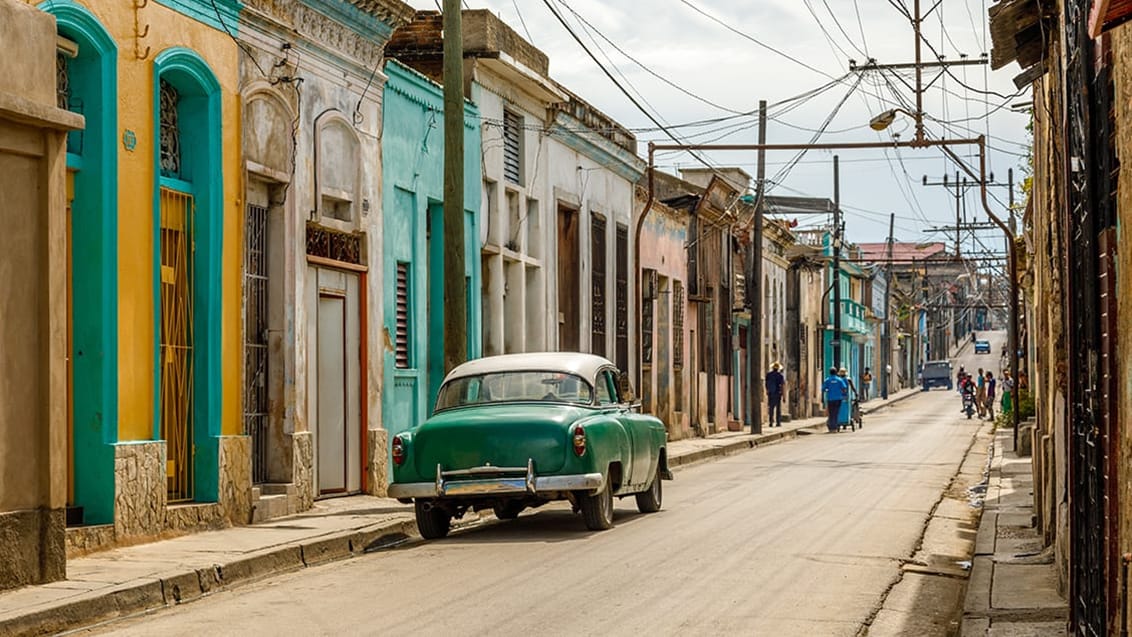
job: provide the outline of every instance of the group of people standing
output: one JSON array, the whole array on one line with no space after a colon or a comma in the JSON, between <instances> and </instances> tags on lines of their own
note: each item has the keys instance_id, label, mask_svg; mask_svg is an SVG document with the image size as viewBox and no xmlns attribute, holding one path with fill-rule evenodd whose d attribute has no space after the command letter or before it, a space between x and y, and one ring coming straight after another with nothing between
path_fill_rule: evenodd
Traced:
<instances>
[{"instance_id":1,"label":"group of people standing","mask_svg":"<svg viewBox=\"0 0 1132 637\"><path fill-rule=\"evenodd\" d=\"M974 394L974 402L979 418L994 419L995 400L997 396L998 382L991 371L979 368L977 374L973 376L960 367L958 374L958 390L961 395L966 392ZM1010 413L1013 407L1013 395L1014 383L1009 370L1004 370L1003 374L1001 403L1002 413Z\"/></svg>"}]
</instances>

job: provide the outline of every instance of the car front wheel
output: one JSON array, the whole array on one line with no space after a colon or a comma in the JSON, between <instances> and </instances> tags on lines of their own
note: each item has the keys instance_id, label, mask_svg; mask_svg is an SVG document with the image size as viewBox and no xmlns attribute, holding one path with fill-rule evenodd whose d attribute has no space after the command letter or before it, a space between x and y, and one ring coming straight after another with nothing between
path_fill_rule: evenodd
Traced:
<instances>
[{"instance_id":1,"label":"car front wheel","mask_svg":"<svg viewBox=\"0 0 1132 637\"><path fill-rule=\"evenodd\" d=\"M426 539L438 539L446 537L451 527L451 515L440 507L436 507L428 500L416 499L415 504L415 515L418 529L422 537Z\"/></svg>"},{"instance_id":2,"label":"car front wheel","mask_svg":"<svg viewBox=\"0 0 1132 637\"><path fill-rule=\"evenodd\" d=\"M651 485L646 491L640 492L635 495L638 510L642 513L653 513L659 511L662 505L662 486L661 467L658 462L657 470Z\"/></svg>"},{"instance_id":3,"label":"car front wheel","mask_svg":"<svg viewBox=\"0 0 1132 637\"><path fill-rule=\"evenodd\" d=\"M607 483L601 492L592 495L586 494L579 495L578 502L586 525L588 529L596 531L610 529L613 524L613 501L612 486Z\"/></svg>"}]
</instances>

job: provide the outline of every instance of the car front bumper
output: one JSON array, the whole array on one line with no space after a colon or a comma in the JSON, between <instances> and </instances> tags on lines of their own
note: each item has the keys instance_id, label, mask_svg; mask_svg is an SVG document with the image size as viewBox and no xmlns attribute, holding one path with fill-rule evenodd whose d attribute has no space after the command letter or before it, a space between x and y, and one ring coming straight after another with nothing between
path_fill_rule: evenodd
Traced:
<instances>
[{"instance_id":1,"label":"car front bumper","mask_svg":"<svg viewBox=\"0 0 1132 637\"><path fill-rule=\"evenodd\" d=\"M387 488L389 497L400 499L417 498L442 498L447 497L528 495L549 494L567 491L599 492L605 485L605 477L600 473L573 474L552 476L535 476L533 462L529 462L526 468L513 468L485 466L466 470L445 471L438 464L436 480L432 482L394 483Z\"/></svg>"}]
</instances>

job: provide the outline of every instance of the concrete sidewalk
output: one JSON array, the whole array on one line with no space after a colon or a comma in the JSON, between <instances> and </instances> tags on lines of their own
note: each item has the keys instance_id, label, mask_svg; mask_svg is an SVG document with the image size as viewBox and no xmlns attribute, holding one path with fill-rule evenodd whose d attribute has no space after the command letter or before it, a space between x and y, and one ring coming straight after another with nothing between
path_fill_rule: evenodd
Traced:
<instances>
[{"instance_id":1,"label":"concrete sidewalk","mask_svg":"<svg viewBox=\"0 0 1132 637\"><path fill-rule=\"evenodd\" d=\"M355 496L317 501L313 509L300 515L264 523L196 534L100 552L67 560L67 580L44 585L27 587L0 594L0 636L50 634L91 625L190 601L221 589L294 570L352 557L406 540L417 535L412 506L391 499L366 496ZM767 428L759 435L729 432L702 439L681 440L669 442L670 466L679 467L787 440L826 427L822 417L784 423L783 427ZM865 415L920 393L908 388L885 400L875 399L861 405ZM481 516L469 515L454 524L456 528L475 524L493 516L486 512Z\"/></svg>"},{"instance_id":2,"label":"concrete sidewalk","mask_svg":"<svg viewBox=\"0 0 1132 637\"><path fill-rule=\"evenodd\" d=\"M1052 549L1043 547L1043 540L1033 525L1033 512L1031 458L1017 456L1014 451L1012 430L1007 429L996 432L995 451L991 464L984 511L977 535L973 564L965 600L961 632L964 637L1010 635L1037 637L1067 635L1068 603L1058 592Z\"/></svg>"}]
</instances>

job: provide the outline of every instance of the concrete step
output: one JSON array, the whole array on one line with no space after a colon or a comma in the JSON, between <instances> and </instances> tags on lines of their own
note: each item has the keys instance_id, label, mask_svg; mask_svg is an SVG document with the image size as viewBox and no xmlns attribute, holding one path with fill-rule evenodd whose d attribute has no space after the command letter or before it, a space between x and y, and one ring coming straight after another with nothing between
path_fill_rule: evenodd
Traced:
<instances>
[{"instance_id":1,"label":"concrete step","mask_svg":"<svg viewBox=\"0 0 1132 637\"><path fill-rule=\"evenodd\" d=\"M253 510L252 523L255 524L286 516L289 514L289 497L285 494L278 494L276 495L263 495L257 500L253 502Z\"/></svg>"},{"instance_id":2,"label":"concrete step","mask_svg":"<svg viewBox=\"0 0 1132 637\"><path fill-rule=\"evenodd\" d=\"M293 496L295 493L295 487L293 483L264 483L257 486L262 495L284 495Z\"/></svg>"}]
</instances>

